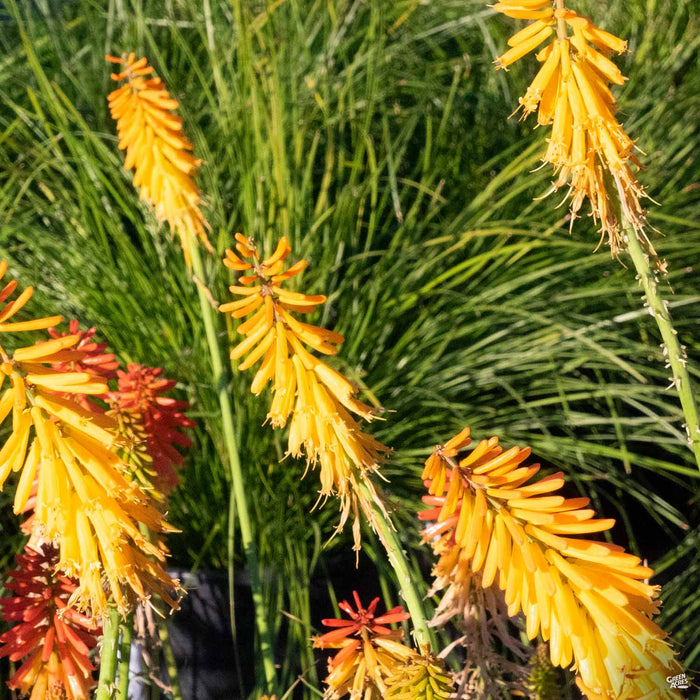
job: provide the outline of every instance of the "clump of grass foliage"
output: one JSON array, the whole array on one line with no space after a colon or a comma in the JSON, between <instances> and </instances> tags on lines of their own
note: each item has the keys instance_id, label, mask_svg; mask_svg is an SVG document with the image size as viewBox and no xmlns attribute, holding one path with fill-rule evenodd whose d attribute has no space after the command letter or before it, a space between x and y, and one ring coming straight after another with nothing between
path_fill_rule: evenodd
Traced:
<instances>
[{"instance_id":1,"label":"clump of grass foliage","mask_svg":"<svg viewBox=\"0 0 700 700\"><path fill-rule=\"evenodd\" d=\"M631 272L601 249L591 220L578 220L571 236L565 211L532 199L547 189L550 173L536 169L544 137L507 116L532 77L533 66L496 74L491 63L513 25L475 0L349 0L264 2L171 0L76 0L60 3L8 0L0 34L0 249L15 276L38 281L35 310L54 309L95 326L124 361L156 364L178 379L199 425L169 517L184 533L169 539L175 568L240 568L244 559L229 524L229 474L216 456L224 448L196 295L184 274L182 256L134 195L104 99L111 88L104 54L133 50L148 56L181 104L186 130L203 162L199 178L214 247L221 252L239 230L269 245L283 234L309 263L304 290L329 294L321 324L345 334L342 371L391 411L373 433L397 452L383 471L390 481L385 490L410 513L419 507L421 465L433 445L469 424L475 436L499 435L504 444L529 444L542 463L562 469L599 512L618 519L615 539L652 558L666 587L662 623L680 644L687 668L698 661L697 598L697 472L686 443L677 395L669 389L657 328L640 302L641 291ZM698 28L688 1L668 2L581 2L581 12L605 17L607 29L629 39L631 51L618 62L630 81L619 93L622 121L645 148L643 181L659 206L649 210L656 249L669 263L670 308L692 365L699 366L697 275L700 258L700 232L694 222L699 197L697 160ZM249 393L249 377L234 375L231 386L243 465L251 500L271 624L286 648L278 650L285 688L301 673L312 687L319 681L308 640L321 615L311 607L310 590L334 590L333 563L352 537L347 532L327 544L337 516L332 502L308 515L317 498L315 479L298 480L302 467L285 459L283 437L262 427L266 406ZM7 495L0 494L3 570L20 545ZM364 567L376 567L387 601L397 600L391 574L367 531ZM404 519L398 528L416 570L428 571L415 520ZM236 29L242 22L250 29L241 45ZM215 300L224 300L224 286L210 288Z\"/></svg>"}]
</instances>

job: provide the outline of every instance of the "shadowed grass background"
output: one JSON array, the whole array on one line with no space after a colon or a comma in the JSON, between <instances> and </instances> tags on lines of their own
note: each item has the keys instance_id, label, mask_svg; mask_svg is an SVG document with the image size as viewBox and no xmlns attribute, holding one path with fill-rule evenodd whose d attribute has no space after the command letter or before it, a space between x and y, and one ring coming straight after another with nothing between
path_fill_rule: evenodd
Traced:
<instances>
[{"instance_id":1,"label":"shadowed grass background","mask_svg":"<svg viewBox=\"0 0 700 700\"><path fill-rule=\"evenodd\" d=\"M37 286L35 308L93 324L122 360L163 366L179 383L199 424L169 519L184 532L169 539L176 567L224 568L229 560L229 472L218 457L224 453L197 300L178 246L139 202L123 165L105 100L113 86L104 53L146 55L178 101L197 155L204 160L199 176L213 243L220 255L238 230L258 239L269 253L280 234L289 236L296 257L310 261L298 288L330 297L317 321L347 336L336 364L389 412L371 430L396 452L384 471L387 493L403 506L395 516L417 570L430 571L413 513L420 508L420 466L432 447L468 424L477 440L497 433L505 446L529 444L545 466L566 471L572 493L588 494L603 517L618 517L615 538L662 568L659 580L666 582L664 625L677 636L687 666L698 660L697 593L696 470L687 449L678 399L668 386L656 325L643 307L633 272L600 248L593 223L583 217L569 234L566 208L556 198L532 201L546 190L552 173L536 169L546 134L509 117L537 67L530 60L505 75L492 67L514 25L474 0L339 0L215 1L211 0L7 2L0 37L0 248L21 284ZM630 80L619 92L621 119L644 151L641 179L660 206L650 210L656 248L669 262L667 297L697 378L700 232L693 222L697 216L698 28L689 3L611 2L575 2L576 8L631 43L619 64ZM250 395L251 372L231 382L241 451L263 564L270 622L285 632L280 658L286 687L301 673L314 686L318 677L307 641L322 611L310 609L309 585L332 596L338 553L350 547L349 532L326 544L338 515L333 501L313 511L318 477L284 456L285 436L263 425L269 398ZM1 494L4 568L19 544L8 493ZM208 259L209 285L215 300L226 300L228 278L217 255ZM367 534L367 550L376 563L386 597L396 598L390 574ZM222 344L235 339L234 330L222 321ZM353 587L351 566L337 595ZM237 548L232 562L243 565Z\"/></svg>"}]
</instances>

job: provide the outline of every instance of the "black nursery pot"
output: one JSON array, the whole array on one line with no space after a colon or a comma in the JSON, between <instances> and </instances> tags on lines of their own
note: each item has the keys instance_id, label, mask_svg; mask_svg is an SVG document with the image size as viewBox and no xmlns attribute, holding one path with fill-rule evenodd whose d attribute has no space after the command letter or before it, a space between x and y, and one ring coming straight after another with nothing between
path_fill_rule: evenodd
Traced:
<instances>
[{"instance_id":1,"label":"black nursery pot","mask_svg":"<svg viewBox=\"0 0 700 700\"><path fill-rule=\"evenodd\" d=\"M177 667L180 686L184 700L243 700L253 690L255 661L253 654L254 621L251 589L243 577L237 576L234 593L240 667L236 668L233 639L230 625L228 580L227 571L197 572L170 570L169 575L180 580L187 593L181 601L181 608L168 619L169 635ZM140 656L136 648L132 648L129 699L134 700L148 700L151 690L138 677L144 672L140 665ZM163 667L162 680L168 679Z\"/></svg>"},{"instance_id":2,"label":"black nursery pot","mask_svg":"<svg viewBox=\"0 0 700 700\"><path fill-rule=\"evenodd\" d=\"M247 695L253 689L255 661L253 657L254 617L251 590L247 582L238 576L234 588L235 616L238 639L237 649L241 667L237 670L234 661L234 646L230 622L228 575L226 571L199 572L195 574L175 571L170 574L180 579L187 592L178 611L173 615L169 625L171 641L178 669L178 675L183 695L188 700L230 700L241 697L241 687Z\"/></svg>"},{"instance_id":3,"label":"black nursery pot","mask_svg":"<svg viewBox=\"0 0 700 700\"><path fill-rule=\"evenodd\" d=\"M170 639L178 671L178 678L184 700L245 700L254 690L256 665L254 608L249 580L245 571L237 571L234 588L238 659L241 665L237 667L230 621L227 570L192 572L180 570L168 570L171 576L180 580L187 593L181 601L181 607L168 620ZM380 591L376 568L362 551L357 565L354 552L342 550L326 555L325 572L317 572L310 582L309 591L312 625L317 630L323 631L321 619L336 616L328 593L326 575L332 581L339 600L350 599L353 590L357 590L366 604ZM150 688L138 679L145 671L139 666L140 656L136 648L132 648L129 699L134 700L150 700ZM280 661L285 648L286 625L283 621L277 642L276 661ZM325 659L322 653L319 657L319 669L325 668ZM163 666L162 681L166 681L167 675Z\"/></svg>"}]
</instances>

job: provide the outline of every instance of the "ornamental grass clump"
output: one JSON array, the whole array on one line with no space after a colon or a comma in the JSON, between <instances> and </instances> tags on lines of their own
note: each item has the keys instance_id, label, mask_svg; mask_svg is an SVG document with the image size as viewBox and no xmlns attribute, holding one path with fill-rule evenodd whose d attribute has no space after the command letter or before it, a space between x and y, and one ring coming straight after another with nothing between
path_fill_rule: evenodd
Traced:
<instances>
[{"instance_id":1,"label":"ornamental grass clump","mask_svg":"<svg viewBox=\"0 0 700 700\"><path fill-rule=\"evenodd\" d=\"M615 520L596 518L587 498L566 498L558 493L565 483L561 471L532 482L541 466L527 463L531 449L514 447L504 451L495 437L482 441L461 459L457 453L471 443L466 429L444 446L438 446L426 463L423 478L429 494L422 500L431 507L419 515L421 520L436 521L423 532L438 557L434 570L436 591L445 590L437 615L462 614L471 585L487 589L496 586L503 592L509 616L524 614L526 638L533 640L539 633L548 644L552 665L576 669L578 686L588 698L675 697L664 680L680 670L664 631L651 620L659 610L658 587L645 582L654 572L620 546L578 536L609 531Z\"/></svg>"},{"instance_id":2,"label":"ornamental grass clump","mask_svg":"<svg viewBox=\"0 0 700 700\"><path fill-rule=\"evenodd\" d=\"M172 113L178 108L178 101L173 99L160 78L152 76L154 70L145 57L136 60L135 53L120 57L106 56L106 60L120 66L121 72L110 75L114 81L127 81L108 96L111 117L116 121L119 138L118 148L126 151L125 168L134 171L133 185L138 189L142 200L154 207L158 220L167 222L171 230L179 236L186 262L191 265L191 236L210 248L206 230L206 223L201 209L202 197L193 179L201 160L192 155L193 146L182 129L182 118Z\"/></svg>"},{"instance_id":3,"label":"ornamental grass clump","mask_svg":"<svg viewBox=\"0 0 700 700\"><path fill-rule=\"evenodd\" d=\"M18 568L8 572L8 581L4 586L15 595L0 599L3 620L17 624L0 636L0 657L7 656L12 662L21 663L8 682L8 687L33 700L60 698L68 700L89 700L91 691L96 684L93 675L95 667L90 657L101 633L101 627L89 616L79 612L68 603L78 587L76 580L56 572L59 552L51 544L45 543L35 548L26 545L24 553L16 556Z\"/></svg>"},{"instance_id":4,"label":"ornamental grass clump","mask_svg":"<svg viewBox=\"0 0 700 700\"><path fill-rule=\"evenodd\" d=\"M140 531L141 524L154 532L172 531L151 499L125 476L126 467L118 454L120 444L112 418L92 408L89 399L106 394L108 386L98 372L78 371L70 364L86 360L91 353L76 349L82 337L78 333L29 344L26 332L52 328L62 320L57 316L21 321L10 321L27 303L34 292L30 286L12 301L8 301L18 285L12 280L0 292L0 302L7 301L0 314L0 336L21 340L13 351L4 342L0 347L0 388L9 384L0 395L0 424L11 415L12 429L0 451L0 487L12 472L20 472L14 496L14 513L24 512L36 478L32 538L53 543L58 551L57 570L79 581L69 601L98 619L105 614L109 594L121 611L127 612L134 598L143 600L155 594L174 607L177 585L162 568L165 552L150 542ZM4 277L8 264L0 262L0 280Z\"/></svg>"},{"instance_id":5,"label":"ornamental grass clump","mask_svg":"<svg viewBox=\"0 0 700 700\"><path fill-rule=\"evenodd\" d=\"M300 260L285 270L285 261L292 249L284 236L272 255L261 260L254 241L236 233L238 255L229 249L223 263L233 271L245 273L229 291L242 298L219 306L220 312L227 312L237 319L254 314L238 326L238 332L246 338L231 350L231 359L240 361L238 371L245 370L260 362L250 389L257 396L271 381L273 396L267 418L274 428L282 428L289 422L288 455L305 458L308 466L319 467L321 499L335 494L340 500L341 517L338 529L343 527L352 512L354 519L355 548L360 544L359 510L363 511L372 523L375 519L374 503L383 508L381 498L368 476L377 471L388 448L364 431L352 414L369 421L376 417L377 410L356 399L357 388L342 375L308 351L305 345L324 355L335 355L344 339L342 335L298 320L295 314L311 314L327 299L322 295L308 295L283 289L282 284L300 273L306 266L306 261Z\"/></svg>"}]
</instances>

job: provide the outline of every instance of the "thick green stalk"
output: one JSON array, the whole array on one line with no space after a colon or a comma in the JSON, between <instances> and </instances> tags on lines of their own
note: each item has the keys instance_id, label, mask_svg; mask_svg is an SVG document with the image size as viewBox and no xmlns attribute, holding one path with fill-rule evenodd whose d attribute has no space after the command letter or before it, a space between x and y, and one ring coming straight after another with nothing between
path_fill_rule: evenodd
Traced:
<instances>
[{"instance_id":1,"label":"thick green stalk","mask_svg":"<svg viewBox=\"0 0 700 700\"><path fill-rule=\"evenodd\" d=\"M183 700L182 692L180 687L178 673L170 636L166 620L161 620L157 626L159 638L161 643L165 660L168 676L168 683L170 687L172 700Z\"/></svg>"},{"instance_id":2,"label":"thick green stalk","mask_svg":"<svg viewBox=\"0 0 700 700\"><path fill-rule=\"evenodd\" d=\"M116 700L128 700L129 678L129 670L133 621L133 615L129 614L126 619L120 625L119 659L118 668L118 686Z\"/></svg>"},{"instance_id":3,"label":"thick green stalk","mask_svg":"<svg viewBox=\"0 0 700 700\"><path fill-rule=\"evenodd\" d=\"M109 610L103 626L102 649L98 687L96 691L95 700L110 700L113 696L116 685L117 657L120 622L118 609L113 606Z\"/></svg>"},{"instance_id":4,"label":"thick green stalk","mask_svg":"<svg viewBox=\"0 0 700 700\"><path fill-rule=\"evenodd\" d=\"M636 269L645 293L648 307L658 326L664 343L666 357L673 375L673 382L678 392L684 416L690 444L697 464L700 469L700 426L697 407L695 402L692 382L686 365L688 357L679 342L676 330L673 326L667 304L659 295L656 276L650 265L649 258L643 249L636 232L631 226L625 229L627 241L627 248Z\"/></svg>"},{"instance_id":5,"label":"thick green stalk","mask_svg":"<svg viewBox=\"0 0 700 700\"><path fill-rule=\"evenodd\" d=\"M233 411L229 394L228 379L222 360L217 335L217 311L213 308L204 285L204 271L197 241L190 235L192 254L192 269L199 282L197 287L204 327L210 354L214 386L218 396L221 411L223 430L240 530L251 584L256 624L260 640L261 654L268 693L276 688L276 673L274 663L272 636L267 623L256 547L252 529L245 488L245 484L239 457L233 420Z\"/></svg>"},{"instance_id":6,"label":"thick green stalk","mask_svg":"<svg viewBox=\"0 0 700 700\"><path fill-rule=\"evenodd\" d=\"M388 559L397 577L401 593L406 605L407 610L410 614L416 641L421 652L435 651L436 647L435 638L426 621L423 603L414 584L405 555L395 529L388 516L375 502L369 488L361 481L359 487L367 501L372 503L374 514L373 524L381 541L387 552Z\"/></svg>"}]
</instances>

